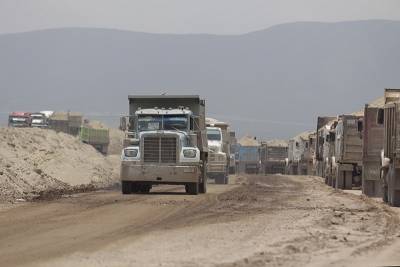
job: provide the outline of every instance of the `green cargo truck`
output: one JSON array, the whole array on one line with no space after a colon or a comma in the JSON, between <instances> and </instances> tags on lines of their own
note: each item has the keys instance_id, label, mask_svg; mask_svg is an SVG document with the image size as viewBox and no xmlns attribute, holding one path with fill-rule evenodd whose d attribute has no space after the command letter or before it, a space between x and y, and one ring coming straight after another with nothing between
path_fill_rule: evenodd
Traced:
<instances>
[{"instance_id":1,"label":"green cargo truck","mask_svg":"<svg viewBox=\"0 0 400 267\"><path fill-rule=\"evenodd\" d=\"M109 129L97 128L93 128L86 126L81 126L80 133L80 140L84 143L90 144L94 147L100 152L104 154L107 154L110 141L109 133Z\"/></svg>"}]
</instances>

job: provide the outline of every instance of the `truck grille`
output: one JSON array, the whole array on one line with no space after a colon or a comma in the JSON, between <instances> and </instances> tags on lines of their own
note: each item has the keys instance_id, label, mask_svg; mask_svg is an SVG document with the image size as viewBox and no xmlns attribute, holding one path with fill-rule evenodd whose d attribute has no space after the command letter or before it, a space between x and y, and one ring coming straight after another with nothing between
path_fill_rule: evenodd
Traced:
<instances>
[{"instance_id":1,"label":"truck grille","mask_svg":"<svg viewBox=\"0 0 400 267\"><path fill-rule=\"evenodd\" d=\"M208 161L211 162L224 162L224 156L219 154L213 153L209 153L208 157Z\"/></svg>"},{"instance_id":2,"label":"truck grille","mask_svg":"<svg viewBox=\"0 0 400 267\"><path fill-rule=\"evenodd\" d=\"M143 150L143 158L144 162L153 163L176 163L177 157L177 149L176 145L177 139L174 137L144 137Z\"/></svg>"}]
</instances>

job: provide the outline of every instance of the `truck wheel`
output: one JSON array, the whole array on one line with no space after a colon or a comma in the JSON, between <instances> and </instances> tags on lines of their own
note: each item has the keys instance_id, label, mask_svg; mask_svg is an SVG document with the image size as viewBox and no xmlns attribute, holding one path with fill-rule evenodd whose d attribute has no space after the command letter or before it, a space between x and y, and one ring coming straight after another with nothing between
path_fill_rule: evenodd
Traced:
<instances>
[{"instance_id":1,"label":"truck wheel","mask_svg":"<svg viewBox=\"0 0 400 267\"><path fill-rule=\"evenodd\" d=\"M331 175L331 186L334 188L336 188L336 176L331 174L330 177Z\"/></svg>"},{"instance_id":2,"label":"truck wheel","mask_svg":"<svg viewBox=\"0 0 400 267\"><path fill-rule=\"evenodd\" d=\"M131 192L134 193L138 193L140 188L140 184L136 183L137 182L132 182L131 185Z\"/></svg>"},{"instance_id":3,"label":"truck wheel","mask_svg":"<svg viewBox=\"0 0 400 267\"><path fill-rule=\"evenodd\" d=\"M132 185L130 181L122 181L122 194L131 194L132 192Z\"/></svg>"},{"instance_id":4,"label":"truck wheel","mask_svg":"<svg viewBox=\"0 0 400 267\"><path fill-rule=\"evenodd\" d=\"M227 175L223 178L226 178L224 180L224 184L229 184L229 176Z\"/></svg>"},{"instance_id":5,"label":"truck wheel","mask_svg":"<svg viewBox=\"0 0 400 267\"><path fill-rule=\"evenodd\" d=\"M203 180L199 185L199 193L202 193L203 194L207 192L207 179Z\"/></svg>"},{"instance_id":6,"label":"truck wheel","mask_svg":"<svg viewBox=\"0 0 400 267\"><path fill-rule=\"evenodd\" d=\"M336 171L336 183L334 187L337 189L344 189L345 176L345 172L341 171Z\"/></svg>"},{"instance_id":7,"label":"truck wheel","mask_svg":"<svg viewBox=\"0 0 400 267\"><path fill-rule=\"evenodd\" d=\"M220 174L216 176L215 179L215 183L218 184L224 184L225 182L225 176L224 174Z\"/></svg>"},{"instance_id":8,"label":"truck wheel","mask_svg":"<svg viewBox=\"0 0 400 267\"><path fill-rule=\"evenodd\" d=\"M393 190L392 195L392 201L391 205L395 207L400 207L400 191L398 190Z\"/></svg>"},{"instance_id":9,"label":"truck wheel","mask_svg":"<svg viewBox=\"0 0 400 267\"><path fill-rule=\"evenodd\" d=\"M202 176L202 181L199 186L199 192L204 194L205 193L207 192L207 171L206 173L207 168L207 164L206 163L203 167L201 174Z\"/></svg>"},{"instance_id":10,"label":"truck wheel","mask_svg":"<svg viewBox=\"0 0 400 267\"><path fill-rule=\"evenodd\" d=\"M185 187L186 193L192 195L198 195L199 193L199 183L188 183L190 184L186 184Z\"/></svg>"},{"instance_id":11,"label":"truck wheel","mask_svg":"<svg viewBox=\"0 0 400 267\"><path fill-rule=\"evenodd\" d=\"M387 203L388 201L388 188L386 187L384 187L382 191L383 191L382 197L383 201L383 202Z\"/></svg>"},{"instance_id":12,"label":"truck wheel","mask_svg":"<svg viewBox=\"0 0 400 267\"><path fill-rule=\"evenodd\" d=\"M138 190L142 193L146 194L150 192L152 186L147 184L142 184L138 187L141 188Z\"/></svg>"},{"instance_id":13,"label":"truck wheel","mask_svg":"<svg viewBox=\"0 0 400 267\"><path fill-rule=\"evenodd\" d=\"M343 172L344 178L344 189L351 190L353 187L353 173L350 171L346 172Z\"/></svg>"}]
</instances>

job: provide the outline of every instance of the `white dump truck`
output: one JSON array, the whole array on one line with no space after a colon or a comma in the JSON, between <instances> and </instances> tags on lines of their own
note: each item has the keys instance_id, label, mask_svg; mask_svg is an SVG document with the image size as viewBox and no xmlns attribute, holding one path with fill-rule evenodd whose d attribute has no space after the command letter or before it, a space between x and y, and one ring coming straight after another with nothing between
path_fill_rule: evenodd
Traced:
<instances>
[{"instance_id":1,"label":"white dump truck","mask_svg":"<svg viewBox=\"0 0 400 267\"><path fill-rule=\"evenodd\" d=\"M43 128L47 128L48 126L47 118L45 114L39 112L35 112L30 115L31 119L31 127Z\"/></svg>"},{"instance_id":2,"label":"white dump truck","mask_svg":"<svg viewBox=\"0 0 400 267\"><path fill-rule=\"evenodd\" d=\"M229 181L230 153L230 145L229 124L210 118L206 118L207 131L208 147L209 148L208 161L207 175L209 179L214 179L216 184L227 184Z\"/></svg>"},{"instance_id":3,"label":"white dump truck","mask_svg":"<svg viewBox=\"0 0 400 267\"><path fill-rule=\"evenodd\" d=\"M129 123L127 129L127 138L124 142L125 147L122 152L121 171L122 194L139 193L148 193L153 185L162 184L184 185L187 193L195 195L206 192L207 180L206 174L208 157L208 146L205 121L205 101L198 96L129 96Z\"/></svg>"},{"instance_id":4,"label":"white dump truck","mask_svg":"<svg viewBox=\"0 0 400 267\"><path fill-rule=\"evenodd\" d=\"M338 189L352 189L353 186L357 187L361 187L362 177L363 144L362 136L364 115L342 115L338 117L338 121L335 132L335 154L332 160L333 176L333 184L332 186Z\"/></svg>"}]
</instances>

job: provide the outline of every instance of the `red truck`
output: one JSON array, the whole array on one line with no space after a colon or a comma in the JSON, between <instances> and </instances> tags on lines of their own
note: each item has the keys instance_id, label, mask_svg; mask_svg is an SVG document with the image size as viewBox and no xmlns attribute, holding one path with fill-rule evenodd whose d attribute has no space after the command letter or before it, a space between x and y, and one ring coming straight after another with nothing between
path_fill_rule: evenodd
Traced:
<instances>
[{"instance_id":1,"label":"red truck","mask_svg":"<svg viewBox=\"0 0 400 267\"><path fill-rule=\"evenodd\" d=\"M13 112L9 114L8 126L11 127L30 127L31 125L31 113L27 112Z\"/></svg>"}]
</instances>

